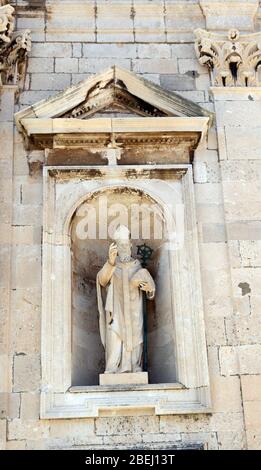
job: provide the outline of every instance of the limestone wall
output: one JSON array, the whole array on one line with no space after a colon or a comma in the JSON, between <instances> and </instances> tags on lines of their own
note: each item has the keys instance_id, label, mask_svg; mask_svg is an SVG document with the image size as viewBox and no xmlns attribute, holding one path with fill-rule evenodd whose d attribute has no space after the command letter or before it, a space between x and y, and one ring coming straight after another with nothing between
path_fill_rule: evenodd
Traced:
<instances>
[{"instance_id":1,"label":"limestone wall","mask_svg":"<svg viewBox=\"0 0 261 470\"><path fill-rule=\"evenodd\" d=\"M261 204L260 200L261 178L261 88L227 93L210 92L210 76L207 68L200 65L195 54L193 29L207 27L203 5L210 2L163 0L66 0L26 1L18 0L11 3L17 7L17 28L31 28L33 41L24 90L20 96L19 105L13 106L13 90L5 90L1 96L0 124L1 134L1 280L0 353L1 374L0 405L0 431L1 447L9 449L94 448L118 447L170 443L181 446L195 442L202 443L209 449L261 449ZM93 419L39 420L39 392L41 384L40 351L41 283L42 175L40 167L30 174L27 159L43 159L43 152L27 153L21 136L12 125L13 112L53 94L113 64L117 64L187 98L217 114L218 141L215 126L210 130L206 148L195 156L194 175L206 328L213 409L213 414L203 415L157 416L153 415L101 417ZM227 14L228 28L234 24L249 32L261 30L261 12L257 11L257 2L250 0L242 3L254 8L237 18L232 7ZM212 24L208 16L208 24L215 31L223 30L222 24Z\"/></svg>"}]
</instances>

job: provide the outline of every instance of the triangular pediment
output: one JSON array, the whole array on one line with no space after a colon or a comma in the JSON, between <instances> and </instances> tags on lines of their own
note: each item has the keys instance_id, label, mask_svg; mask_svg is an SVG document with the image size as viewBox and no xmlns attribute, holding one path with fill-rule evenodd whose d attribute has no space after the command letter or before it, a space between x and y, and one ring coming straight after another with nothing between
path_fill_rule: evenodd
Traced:
<instances>
[{"instance_id":1,"label":"triangular pediment","mask_svg":"<svg viewBox=\"0 0 261 470\"><path fill-rule=\"evenodd\" d=\"M135 73L114 66L101 73L93 76L47 99L41 101L21 111L16 114L16 120L18 127L21 127L21 120L31 118L49 119L64 118L87 119L102 112L113 113L132 113L140 116L157 117L164 117L173 116L182 117L211 116L209 112L200 106L184 98L176 93L167 91L155 84L143 78L137 76Z\"/></svg>"}]
</instances>

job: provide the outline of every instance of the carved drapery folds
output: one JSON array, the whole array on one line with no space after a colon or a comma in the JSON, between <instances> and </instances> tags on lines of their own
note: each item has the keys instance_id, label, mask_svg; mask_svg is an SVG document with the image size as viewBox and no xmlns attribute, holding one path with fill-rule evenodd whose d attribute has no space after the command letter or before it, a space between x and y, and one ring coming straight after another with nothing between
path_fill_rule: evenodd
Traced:
<instances>
[{"instance_id":1,"label":"carved drapery folds","mask_svg":"<svg viewBox=\"0 0 261 470\"><path fill-rule=\"evenodd\" d=\"M31 50L31 36L29 30L19 31L14 33L14 8L8 4L3 5L4 2L1 2L2 6L0 6L0 85L17 85L22 89L24 82L26 73L27 57L28 52Z\"/></svg>"},{"instance_id":2,"label":"carved drapery folds","mask_svg":"<svg viewBox=\"0 0 261 470\"><path fill-rule=\"evenodd\" d=\"M198 28L195 32L196 39L195 47L198 58L201 65L206 65L211 69L214 86L256 86L261 85L258 75L258 68L261 67L261 33L256 33L244 35L240 35L238 29L230 30L227 36L206 31Z\"/></svg>"}]
</instances>

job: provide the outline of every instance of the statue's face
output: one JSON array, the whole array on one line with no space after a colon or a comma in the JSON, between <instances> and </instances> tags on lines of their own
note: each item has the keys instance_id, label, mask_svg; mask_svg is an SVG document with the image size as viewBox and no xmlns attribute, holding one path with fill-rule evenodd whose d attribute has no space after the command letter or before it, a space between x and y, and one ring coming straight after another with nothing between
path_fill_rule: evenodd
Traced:
<instances>
[{"instance_id":1,"label":"statue's face","mask_svg":"<svg viewBox=\"0 0 261 470\"><path fill-rule=\"evenodd\" d=\"M120 259L121 262L128 261L130 260L131 256L131 244L130 240L118 240L117 243L117 247L118 255Z\"/></svg>"}]
</instances>

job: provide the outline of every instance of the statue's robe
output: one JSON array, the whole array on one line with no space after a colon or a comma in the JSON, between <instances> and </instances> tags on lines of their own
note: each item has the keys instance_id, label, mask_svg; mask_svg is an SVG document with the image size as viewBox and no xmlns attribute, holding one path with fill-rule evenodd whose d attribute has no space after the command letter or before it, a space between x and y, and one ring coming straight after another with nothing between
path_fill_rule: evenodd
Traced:
<instances>
[{"instance_id":1,"label":"statue's robe","mask_svg":"<svg viewBox=\"0 0 261 470\"><path fill-rule=\"evenodd\" d=\"M127 262L120 262L118 258L114 267L107 261L101 270L97 273L97 293L101 339L105 350L106 368L105 373L140 372L142 370L143 334L143 311L142 292L139 286L140 282L147 282L149 286L148 298L154 298L155 284L149 272L141 267L140 261L132 259ZM102 291L102 287L106 288L106 299L103 303Z\"/></svg>"}]
</instances>

